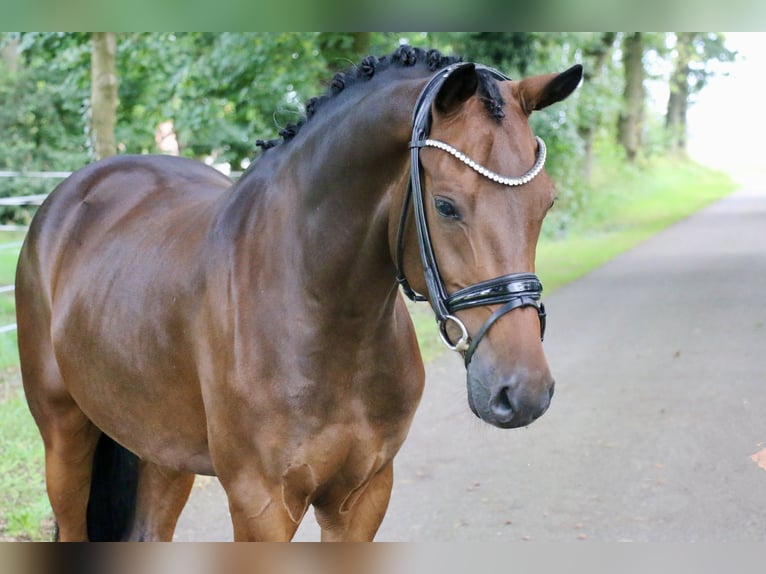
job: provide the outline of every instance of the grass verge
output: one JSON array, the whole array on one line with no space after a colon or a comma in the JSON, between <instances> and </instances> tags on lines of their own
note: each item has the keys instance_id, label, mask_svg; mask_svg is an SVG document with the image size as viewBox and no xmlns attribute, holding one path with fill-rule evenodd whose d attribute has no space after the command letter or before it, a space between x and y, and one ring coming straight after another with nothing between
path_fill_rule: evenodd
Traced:
<instances>
[{"instance_id":1,"label":"grass verge","mask_svg":"<svg viewBox=\"0 0 766 574\"><path fill-rule=\"evenodd\" d=\"M13 390L0 405L0 540L36 540L49 539L50 506L45 492L44 475L44 454L42 441L30 414L22 393L18 390Z\"/></svg>"},{"instance_id":2,"label":"grass verge","mask_svg":"<svg viewBox=\"0 0 766 574\"><path fill-rule=\"evenodd\" d=\"M586 213L575 222L567 234L554 238L543 238L537 247L537 271L548 293L581 276L640 243L660 231L698 211L710 203L732 193L738 185L727 175L687 160L661 158L642 168L615 164L601 165L594 175L593 189L587 199Z\"/></svg>"}]
</instances>

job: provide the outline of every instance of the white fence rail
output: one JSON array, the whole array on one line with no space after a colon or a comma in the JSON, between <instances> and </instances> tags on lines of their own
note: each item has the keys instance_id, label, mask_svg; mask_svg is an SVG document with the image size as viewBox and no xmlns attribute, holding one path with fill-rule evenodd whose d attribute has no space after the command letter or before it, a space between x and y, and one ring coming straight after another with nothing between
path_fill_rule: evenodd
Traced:
<instances>
[{"instance_id":1,"label":"white fence rail","mask_svg":"<svg viewBox=\"0 0 766 574\"><path fill-rule=\"evenodd\" d=\"M30 172L0 171L0 178L28 178L61 179L68 177L71 172ZM48 195L46 194L38 194L34 195L0 198L0 206L9 206L40 205ZM17 225L0 225L0 231L23 231L27 230L27 226ZM17 330L17 325L13 323L0 326L0 334L11 332ZM15 292L15 285L5 285L0 287L0 294ZM17 248L21 246L22 242L14 242L0 245L0 249L4 249Z\"/></svg>"},{"instance_id":2,"label":"white fence rail","mask_svg":"<svg viewBox=\"0 0 766 574\"><path fill-rule=\"evenodd\" d=\"M47 196L47 194L39 194L41 195L22 196L14 197L0 198L0 206L13 206L36 205L40 205ZM0 224L0 231L25 231L28 226L9 224ZM7 174L11 172L3 172Z\"/></svg>"},{"instance_id":3,"label":"white fence rail","mask_svg":"<svg viewBox=\"0 0 766 574\"><path fill-rule=\"evenodd\" d=\"M29 178L52 179L63 179L69 176L73 172L65 171L29 171L25 172L0 170L0 178Z\"/></svg>"},{"instance_id":4,"label":"white fence rail","mask_svg":"<svg viewBox=\"0 0 766 574\"><path fill-rule=\"evenodd\" d=\"M16 206L27 205L40 205L48 195L46 194L40 194L38 195L23 196L0 198L0 205Z\"/></svg>"}]
</instances>

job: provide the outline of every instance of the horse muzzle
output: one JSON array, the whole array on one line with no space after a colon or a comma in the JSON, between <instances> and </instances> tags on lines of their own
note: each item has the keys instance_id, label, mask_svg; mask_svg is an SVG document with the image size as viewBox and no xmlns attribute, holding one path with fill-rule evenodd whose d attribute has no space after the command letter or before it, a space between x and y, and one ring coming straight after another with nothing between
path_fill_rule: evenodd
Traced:
<instances>
[{"instance_id":1,"label":"horse muzzle","mask_svg":"<svg viewBox=\"0 0 766 574\"><path fill-rule=\"evenodd\" d=\"M520 367L507 376L500 375L496 369L486 366L478 354L467 370L467 385L468 403L473 413L482 420L494 426L506 429L527 426L546 412L549 407L554 391L555 382L547 369L543 372L535 372Z\"/></svg>"}]
</instances>

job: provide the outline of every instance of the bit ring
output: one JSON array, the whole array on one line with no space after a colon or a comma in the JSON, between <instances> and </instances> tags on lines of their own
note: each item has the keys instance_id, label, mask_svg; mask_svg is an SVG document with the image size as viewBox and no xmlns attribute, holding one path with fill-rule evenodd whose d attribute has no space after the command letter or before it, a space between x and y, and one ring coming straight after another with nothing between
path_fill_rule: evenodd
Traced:
<instances>
[{"instance_id":1,"label":"bit ring","mask_svg":"<svg viewBox=\"0 0 766 574\"><path fill-rule=\"evenodd\" d=\"M443 343L452 351L459 352L463 352L467 351L470 345L470 337L464 323L456 317L452 315L447 315L439 323L439 333ZM460 340L453 344L450 340L445 328L450 320L457 325L461 332Z\"/></svg>"}]
</instances>

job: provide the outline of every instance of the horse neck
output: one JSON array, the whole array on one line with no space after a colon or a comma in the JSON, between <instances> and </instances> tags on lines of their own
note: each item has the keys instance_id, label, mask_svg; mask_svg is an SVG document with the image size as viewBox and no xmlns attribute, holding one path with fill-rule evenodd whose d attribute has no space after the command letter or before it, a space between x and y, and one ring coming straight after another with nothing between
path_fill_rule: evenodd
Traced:
<instances>
[{"instance_id":1,"label":"horse neck","mask_svg":"<svg viewBox=\"0 0 766 574\"><path fill-rule=\"evenodd\" d=\"M307 135L305 149L296 149L296 155L302 159L311 158L300 196L299 218L305 224L303 245L307 248L306 268L318 288L347 291L342 299L350 306L358 300L367 300L391 295L395 290L395 265L391 258L388 237L390 206L396 195L403 192L404 175L409 168L407 143L409 136L412 104L396 107L391 102L414 101L416 94L408 97L395 93L378 92L365 98L364 108L373 111L352 116L355 105L342 106L353 111L338 110Z\"/></svg>"},{"instance_id":2,"label":"horse neck","mask_svg":"<svg viewBox=\"0 0 766 574\"><path fill-rule=\"evenodd\" d=\"M278 203L283 241L290 244L291 284L303 291L304 301L322 301L318 306L324 313L359 317L371 313L385 313L393 308L396 291L395 265L392 259L388 233L391 205L404 190L409 162L407 142L409 138L412 108L423 81L409 81L349 96L345 101L321 110L290 143L266 153L274 155L275 175L270 185L274 192L272 200Z\"/></svg>"}]
</instances>

